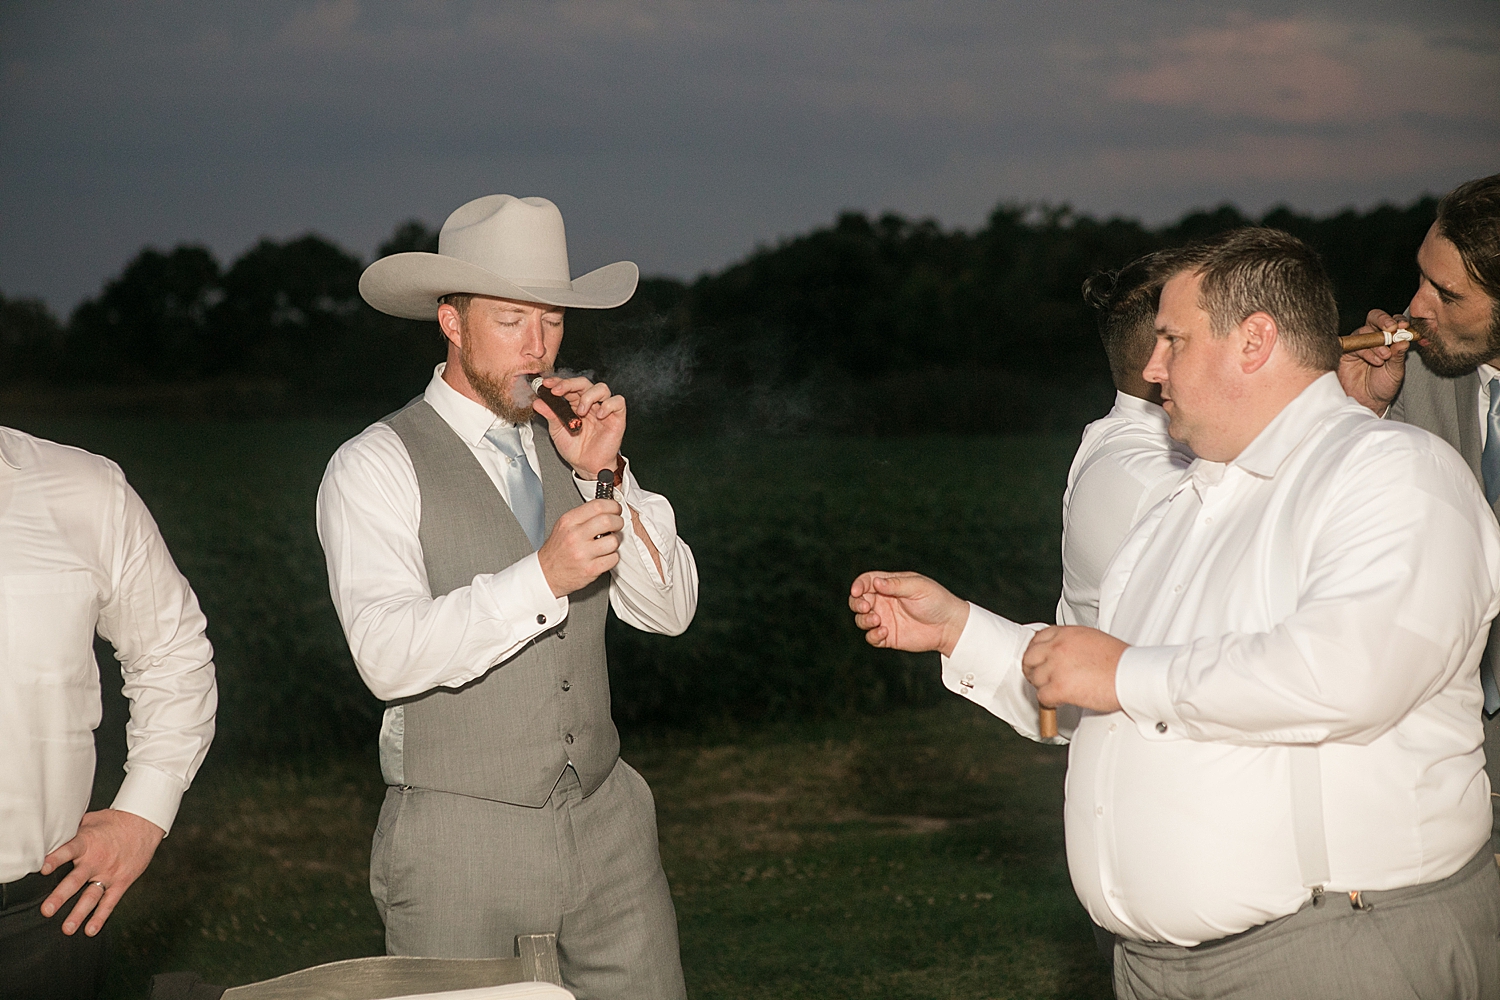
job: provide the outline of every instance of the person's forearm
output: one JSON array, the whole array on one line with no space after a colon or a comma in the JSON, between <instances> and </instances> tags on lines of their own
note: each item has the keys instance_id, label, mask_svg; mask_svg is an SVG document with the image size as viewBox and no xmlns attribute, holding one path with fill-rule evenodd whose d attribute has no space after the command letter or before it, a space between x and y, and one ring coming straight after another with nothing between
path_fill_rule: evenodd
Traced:
<instances>
[{"instance_id":1,"label":"person's forearm","mask_svg":"<svg viewBox=\"0 0 1500 1000\"><path fill-rule=\"evenodd\" d=\"M639 487L627 462L624 480L614 495L621 504L626 525L620 537L619 562L611 572L610 605L622 622L651 633L679 635L689 626L696 611L698 584L696 564L690 547L676 533L675 514L666 498ZM590 483L577 480L581 494L593 487Z\"/></svg>"},{"instance_id":2,"label":"person's forearm","mask_svg":"<svg viewBox=\"0 0 1500 1000\"><path fill-rule=\"evenodd\" d=\"M140 816L165 831L170 830L182 795L203 762L215 732L217 689L212 647L206 636L206 621L191 587L176 567L152 519L134 492L123 486L119 499L119 558L114 568L110 599L101 608L96 628L114 646L121 665L123 693L130 703L130 720L126 728L127 750L126 775L112 807Z\"/></svg>"},{"instance_id":3,"label":"person's forearm","mask_svg":"<svg viewBox=\"0 0 1500 1000\"><path fill-rule=\"evenodd\" d=\"M499 572L476 577L474 583L437 598L407 591L364 592L358 599L337 600L353 658L366 685L382 701L409 697L437 687L458 687L473 680L521 650L533 637L558 625L566 616L567 598L553 598L534 554Z\"/></svg>"},{"instance_id":4,"label":"person's forearm","mask_svg":"<svg viewBox=\"0 0 1500 1000\"><path fill-rule=\"evenodd\" d=\"M628 523L622 539L619 562L611 574L610 605L624 623L649 632L670 635L680 635L690 624L696 611L698 588L696 564L691 549L675 532L675 519L664 499L656 497L644 507L657 516L654 523L646 521L647 515L635 511L634 505L627 505ZM656 544L648 546L639 536L640 531L650 535Z\"/></svg>"},{"instance_id":5,"label":"person's forearm","mask_svg":"<svg viewBox=\"0 0 1500 1000\"><path fill-rule=\"evenodd\" d=\"M951 657L942 657L942 681L949 690L971 701L1010 724L1021 735L1040 742L1038 706L1035 690L1026 680L1021 668L1022 657L1036 632L1048 626L1044 624L1018 624L971 603L967 623ZM1076 724L1077 712L1065 707L1060 713L1060 742L1064 742Z\"/></svg>"}]
</instances>

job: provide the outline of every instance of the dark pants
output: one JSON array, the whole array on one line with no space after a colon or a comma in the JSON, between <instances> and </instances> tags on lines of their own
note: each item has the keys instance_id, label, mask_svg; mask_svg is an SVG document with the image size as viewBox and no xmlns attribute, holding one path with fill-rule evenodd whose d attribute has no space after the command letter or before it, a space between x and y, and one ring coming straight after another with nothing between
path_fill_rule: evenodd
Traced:
<instances>
[{"instance_id":1,"label":"dark pants","mask_svg":"<svg viewBox=\"0 0 1500 1000\"><path fill-rule=\"evenodd\" d=\"M71 936L64 935L61 928L78 895L67 901L49 920L41 916L40 905L72 868L69 862L49 876L33 874L0 887L0 1000L93 1000L102 989L107 959L107 928L96 937L87 937L81 928Z\"/></svg>"},{"instance_id":2,"label":"dark pants","mask_svg":"<svg viewBox=\"0 0 1500 1000\"><path fill-rule=\"evenodd\" d=\"M1306 903L1298 912L1232 937L1189 948L1121 939L1115 951L1114 984L1118 1000L1494 1000L1500 996L1500 875L1488 844L1456 874L1437 882L1407 888L1363 893L1361 905L1355 906L1347 893L1329 893L1318 904Z\"/></svg>"}]
</instances>

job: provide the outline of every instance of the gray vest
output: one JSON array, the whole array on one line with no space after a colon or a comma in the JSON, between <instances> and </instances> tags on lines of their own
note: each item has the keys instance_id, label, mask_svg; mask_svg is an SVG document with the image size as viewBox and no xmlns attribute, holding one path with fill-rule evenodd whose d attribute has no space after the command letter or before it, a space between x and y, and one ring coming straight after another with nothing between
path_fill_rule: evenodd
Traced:
<instances>
[{"instance_id":1,"label":"gray vest","mask_svg":"<svg viewBox=\"0 0 1500 1000\"><path fill-rule=\"evenodd\" d=\"M487 673L458 689L438 688L388 704L381 736L381 768L388 782L533 807L543 806L567 763L572 762L586 796L604 781L618 760L619 739L611 717L604 633L609 597L609 574L569 596L569 614ZM497 572L535 551L506 503L467 445L421 397L384 420L400 436L413 463L421 498L419 539L433 598L469 585L476 575ZM562 513L583 503L568 465L558 455L542 420L533 425L548 532Z\"/></svg>"}]
</instances>

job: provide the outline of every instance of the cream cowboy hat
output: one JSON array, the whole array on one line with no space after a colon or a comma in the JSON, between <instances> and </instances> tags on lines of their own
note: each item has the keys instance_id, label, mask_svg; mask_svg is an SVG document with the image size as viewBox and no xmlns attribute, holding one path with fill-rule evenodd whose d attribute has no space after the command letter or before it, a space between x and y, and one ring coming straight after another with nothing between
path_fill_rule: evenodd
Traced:
<instances>
[{"instance_id":1,"label":"cream cowboy hat","mask_svg":"<svg viewBox=\"0 0 1500 1000\"><path fill-rule=\"evenodd\" d=\"M358 286L363 299L377 310L406 319L435 320L440 296L449 294L468 293L568 307L611 308L627 302L636 289L640 272L634 262L615 262L572 280L569 269L564 222L554 203L541 197L516 198L504 194L480 197L453 211L440 229L438 253L408 252L380 258L364 270Z\"/></svg>"}]
</instances>

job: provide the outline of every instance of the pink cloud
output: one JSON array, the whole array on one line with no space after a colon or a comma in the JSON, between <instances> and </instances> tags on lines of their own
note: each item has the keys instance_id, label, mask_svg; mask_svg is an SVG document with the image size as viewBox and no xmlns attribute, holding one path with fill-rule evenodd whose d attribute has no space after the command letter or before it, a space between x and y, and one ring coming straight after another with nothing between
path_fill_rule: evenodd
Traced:
<instances>
[{"instance_id":1,"label":"pink cloud","mask_svg":"<svg viewBox=\"0 0 1500 1000\"><path fill-rule=\"evenodd\" d=\"M1500 89L1500 70L1492 56L1472 50L1441 48L1415 29L1389 25L1364 25L1348 22L1295 18L1265 21L1244 20L1145 45L1122 47L1115 55L1135 66L1113 73L1105 86L1108 97L1174 109L1191 109L1226 117L1251 117L1302 125L1355 124L1407 113L1460 114L1496 121L1496 96Z\"/></svg>"}]
</instances>

